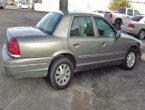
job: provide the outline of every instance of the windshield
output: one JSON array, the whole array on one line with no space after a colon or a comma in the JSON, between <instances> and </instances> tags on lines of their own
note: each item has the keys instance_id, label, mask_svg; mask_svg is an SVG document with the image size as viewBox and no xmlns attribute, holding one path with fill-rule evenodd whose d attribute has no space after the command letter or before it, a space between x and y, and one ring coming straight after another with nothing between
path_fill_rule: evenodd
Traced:
<instances>
[{"instance_id":1,"label":"windshield","mask_svg":"<svg viewBox=\"0 0 145 110\"><path fill-rule=\"evenodd\" d=\"M62 15L58 13L54 13L53 12L49 13L46 15L40 20L36 26L37 28L44 32L48 34L52 34L55 28L62 17Z\"/></svg>"},{"instance_id":2,"label":"windshield","mask_svg":"<svg viewBox=\"0 0 145 110\"><path fill-rule=\"evenodd\" d=\"M136 16L134 17L130 20L138 22L144 17L142 16Z\"/></svg>"}]
</instances>

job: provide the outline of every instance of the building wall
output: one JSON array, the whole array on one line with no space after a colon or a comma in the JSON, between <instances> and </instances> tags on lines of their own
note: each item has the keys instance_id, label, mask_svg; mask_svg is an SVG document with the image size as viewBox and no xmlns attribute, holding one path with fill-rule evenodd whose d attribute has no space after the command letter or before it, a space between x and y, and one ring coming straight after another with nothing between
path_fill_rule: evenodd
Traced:
<instances>
[{"instance_id":1,"label":"building wall","mask_svg":"<svg viewBox=\"0 0 145 110\"><path fill-rule=\"evenodd\" d=\"M131 1L130 2L130 3L132 7L133 8L137 10L142 14L145 14L145 0L133 0Z\"/></svg>"},{"instance_id":2,"label":"building wall","mask_svg":"<svg viewBox=\"0 0 145 110\"><path fill-rule=\"evenodd\" d=\"M111 0L102 0L100 3L100 0L68 0L68 8L70 11L75 10L79 10L90 11L94 10L92 11L97 10L108 10L108 5L110 1ZM36 11L52 11L59 10L59 0L42 0L42 3L35 3L35 6L34 7Z\"/></svg>"},{"instance_id":3,"label":"building wall","mask_svg":"<svg viewBox=\"0 0 145 110\"><path fill-rule=\"evenodd\" d=\"M40 3L35 3L34 8L36 11L55 11L59 10L59 0L42 0L42 2Z\"/></svg>"},{"instance_id":4,"label":"building wall","mask_svg":"<svg viewBox=\"0 0 145 110\"><path fill-rule=\"evenodd\" d=\"M106 10L106 11L110 9L108 9L109 5L109 2L110 4L111 0L100 0L102 1L98 0L68 0L68 8L70 11L75 10L93 11L96 10ZM34 7L35 10L38 11L54 11L59 10L59 0L39 0L39 3L36 3ZM141 13L144 13L145 15L145 4L142 3L145 2L145 0L126 0L129 1L131 4L132 8L136 9L137 10Z\"/></svg>"}]
</instances>

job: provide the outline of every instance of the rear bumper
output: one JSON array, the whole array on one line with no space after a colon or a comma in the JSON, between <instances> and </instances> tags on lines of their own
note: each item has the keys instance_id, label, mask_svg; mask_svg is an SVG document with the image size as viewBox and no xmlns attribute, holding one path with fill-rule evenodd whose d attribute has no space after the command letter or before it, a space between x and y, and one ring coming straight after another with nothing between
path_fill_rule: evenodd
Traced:
<instances>
[{"instance_id":1,"label":"rear bumper","mask_svg":"<svg viewBox=\"0 0 145 110\"><path fill-rule=\"evenodd\" d=\"M52 60L52 58L51 57L43 58L31 58L17 59L10 57L7 53L6 47L4 46L3 45L2 52L2 63L3 73L6 75L20 78L23 77L45 77L47 75L48 69L49 66Z\"/></svg>"},{"instance_id":2,"label":"rear bumper","mask_svg":"<svg viewBox=\"0 0 145 110\"><path fill-rule=\"evenodd\" d=\"M123 25L121 25L121 30L130 34L137 35L138 35L137 30L136 30L132 28L127 27Z\"/></svg>"}]
</instances>

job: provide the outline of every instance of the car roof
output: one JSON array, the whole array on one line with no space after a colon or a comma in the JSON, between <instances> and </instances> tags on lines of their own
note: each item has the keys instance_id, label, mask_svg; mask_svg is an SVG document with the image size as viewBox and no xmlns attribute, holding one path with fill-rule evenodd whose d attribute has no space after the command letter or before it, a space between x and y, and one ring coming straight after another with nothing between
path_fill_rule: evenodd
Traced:
<instances>
[{"instance_id":1,"label":"car roof","mask_svg":"<svg viewBox=\"0 0 145 110\"><path fill-rule=\"evenodd\" d=\"M54 13L58 13L64 15L74 15L87 16L97 16L102 17L99 15L97 15L91 12L81 11L78 10L74 11L60 11L60 10Z\"/></svg>"}]
</instances>

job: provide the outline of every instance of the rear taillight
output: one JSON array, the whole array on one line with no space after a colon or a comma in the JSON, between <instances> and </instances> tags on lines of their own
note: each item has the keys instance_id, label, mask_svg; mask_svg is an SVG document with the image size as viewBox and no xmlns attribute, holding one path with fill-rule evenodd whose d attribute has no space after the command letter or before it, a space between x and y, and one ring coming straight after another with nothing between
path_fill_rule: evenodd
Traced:
<instances>
[{"instance_id":1,"label":"rear taillight","mask_svg":"<svg viewBox=\"0 0 145 110\"><path fill-rule=\"evenodd\" d=\"M135 28L135 25L133 24L129 24L128 27L133 28Z\"/></svg>"},{"instance_id":2,"label":"rear taillight","mask_svg":"<svg viewBox=\"0 0 145 110\"><path fill-rule=\"evenodd\" d=\"M14 38L10 40L7 47L8 48L8 52L13 56L16 57L20 57L20 51L18 42L16 38Z\"/></svg>"}]
</instances>

